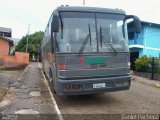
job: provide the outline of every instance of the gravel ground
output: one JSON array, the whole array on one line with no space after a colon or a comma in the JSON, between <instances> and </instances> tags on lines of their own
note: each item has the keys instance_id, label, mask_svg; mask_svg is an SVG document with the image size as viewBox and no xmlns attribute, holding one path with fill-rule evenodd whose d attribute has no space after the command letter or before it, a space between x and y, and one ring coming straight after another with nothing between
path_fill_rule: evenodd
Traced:
<instances>
[{"instance_id":1,"label":"gravel ground","mask_svg":"<svg viewBox=\"0 0 160 120\"><path fill-rule=\"evenodd\" d=\"M8 95L8 92L9 88L8 88L10 83L14 81L17 81L18 79L18 78L22 72L22 70L18 71L20 70L14 71L6 71L0 70L0 101L3 100L4 97L7 93Z\"/></svg>"},{"instance_id":2,"label":"gravel ground","mask_svg":"<svg viewBox=\"0 0 160 120\"><path fill-rule=\"evenodd\" d=\"M0 102L6 94L6 90L1 88L0 89Z\"/></svg>"},{"instance_id":3,"label":"gravel ground","mask_svg":"<svg viewBox=\"0 0 160 120\"><path fill-rule=\"evenodd\" d=\"M18 120L58 120L57 112L55 110L53 103L46 85L44 82L44 79L41 72L39 65L36 63L30 63L19 76L17 73L18 77L13 75L15 75L17 72L13 73L3 74L3 80L8 86L9 93L8 93L0 103L0 112L4 114L18 114Z\"/></svg>"}]
</instances>

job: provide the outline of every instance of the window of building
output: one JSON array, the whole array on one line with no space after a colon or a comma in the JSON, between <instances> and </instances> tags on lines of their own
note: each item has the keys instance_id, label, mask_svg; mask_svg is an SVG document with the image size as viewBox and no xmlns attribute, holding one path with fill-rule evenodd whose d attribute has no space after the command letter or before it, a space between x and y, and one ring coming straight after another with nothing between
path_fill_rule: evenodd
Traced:
<instances>
[{"instance_id":1,"label":"window of building","mask_svg":"<svg viewBox=\"0 0 160 120\"><path fill-rule=\"evenodd\" d=\"M0 32L0 36L3 37L3 32Z\"/></svg>"}]
</instances>

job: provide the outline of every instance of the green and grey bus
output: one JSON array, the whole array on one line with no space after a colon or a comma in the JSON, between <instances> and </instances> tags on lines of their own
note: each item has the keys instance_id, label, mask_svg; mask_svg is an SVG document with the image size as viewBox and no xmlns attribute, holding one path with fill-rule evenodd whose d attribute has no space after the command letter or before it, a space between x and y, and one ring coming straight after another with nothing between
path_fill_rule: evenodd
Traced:
<instances>
[{"instance_id":1,"label":"green and grey bus","mask_svg":"<svg viewBox=\"0 0 160 120\"><path fill-rule=\"evenodd\" d=\"M133 15L127 15L123 10L119 9L113 9L90 7L80 7L62 6L54 10L47 25L45 32L44 37L41 44L42 60L43 71L45 72L49 82L51 89L55 91L58 95L71 95L92 94L97 93L117 91L124 90L128 90L131 84L130 67L128 63L130 62L130 55L128 45L127 19L133 19L134 24L132 29L136 32L140 32L141 26L139 18Z\"/></svg>"}]
</instances>

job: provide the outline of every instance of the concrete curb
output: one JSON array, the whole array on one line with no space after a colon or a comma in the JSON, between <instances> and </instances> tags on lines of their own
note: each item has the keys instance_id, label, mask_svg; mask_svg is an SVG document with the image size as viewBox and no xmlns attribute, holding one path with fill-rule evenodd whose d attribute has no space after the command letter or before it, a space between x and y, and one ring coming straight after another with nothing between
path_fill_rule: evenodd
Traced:
<instances>
[{"instance_id":1,"label":"concrete curb","mask_svg":"<svg viewBox=\"0 0 160 120\"><path fill-rule=\"evenodd\" d=\"M135 77L133 75L131 79L132 81L136 81L143 84L154 87L159 88L160 88L160 83L152 82L150 80L150 82L142 80L135 79Z\"/></svg>"}]
</instances>

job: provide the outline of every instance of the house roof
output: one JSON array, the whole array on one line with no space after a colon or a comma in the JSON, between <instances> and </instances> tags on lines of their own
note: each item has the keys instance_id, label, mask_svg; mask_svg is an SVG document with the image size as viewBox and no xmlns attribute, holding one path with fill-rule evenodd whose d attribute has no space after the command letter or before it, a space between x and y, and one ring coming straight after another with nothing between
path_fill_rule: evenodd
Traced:
<instances>
[{"instance_id":1,"label":"house roof","mask_svg":"<svg viewBox=\"0 0 160 120\"><path fill-rule=\"evenodd\" d=\"M0 32L5 32L10 33L12 31L11 28L0 27Z\"/></svg>"},{"instance_id":2,"label":"house roof","mask_svg":"<svg viewBox=\"0 0 160 120\"><path fill-rule=\"evenodd\" d=\"M3 39L9 42L9 43L12 47L14 45L13 40L8 37L1 37L0 35L0 39Z\"/></svg>"},{"instance_id":3,"label":"house roof","mask_svg":"<svg viewBox=\"0 0 160 120\"><path fill-rule=\"evenodd\" d=\"M150 26L159 27L160 29L160 24L156 23L149 22L143 21L141 21L141 25L146 26ZM134 22L132 21L130 22L129 22L127 26L129 27L127 28L133 28L134 24Z\"/></svg>"},{"instance_id":4,"label":"house roof","mask_svg":"<svg viewBox=\"0 0 160 120\"><path fill-rule=\"evenodd\" d=\"M149 22L143 21L141 21L142 26L143 25L147 25L152 26L160 27L160 24L156 23Z\"/></svg>"}]
</instances>

